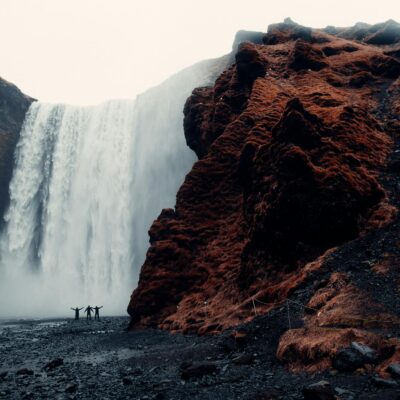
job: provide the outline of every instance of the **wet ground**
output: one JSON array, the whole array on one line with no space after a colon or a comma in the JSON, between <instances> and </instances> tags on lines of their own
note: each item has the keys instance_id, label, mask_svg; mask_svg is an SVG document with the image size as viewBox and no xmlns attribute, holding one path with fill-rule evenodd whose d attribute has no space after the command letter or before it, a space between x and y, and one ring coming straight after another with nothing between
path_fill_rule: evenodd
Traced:
<instances>
[{"instance_id":1,"label":"wet ground","mask_svg":"<svg viewBox=\"0 0 400 400\"><path fill-rule=\"evenodd\" d=\"M26 321L0 321L0 398L11 399L211 399L304 399L301 390L305 385L326 379L338 390L350 391L339 399L367 399L366 394L381 393L371 382L371 376L328 374L317 376L291 375L276 361L274 353L279 332L286 328L285 308L265 316L259 317L245 328L247 335L244 343L232 345L227 335L202 337L172 334L154 330L127 332L128 318L124 317L103 318L100 322L92 322L68 320ZM189 361L195 362L194 375L182 377L182 371Z\"/></svg>"}]
</instances>

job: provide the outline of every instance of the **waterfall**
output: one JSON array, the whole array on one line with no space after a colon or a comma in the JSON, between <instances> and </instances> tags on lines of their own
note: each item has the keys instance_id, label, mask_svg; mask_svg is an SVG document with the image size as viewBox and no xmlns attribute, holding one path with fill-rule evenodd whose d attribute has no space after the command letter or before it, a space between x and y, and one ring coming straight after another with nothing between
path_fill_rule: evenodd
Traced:
<instances>
[{"instance_id":1,"label":"waterfall","mask_svg":"<svg viewBox=\"0 0 400 400\"><path fill-rule=\"evenodd\" d=\"M0 237L0 316L49 316L64 315L72 306L103 305L106 314L124 314L130 294L136 284L148 245L148 229L163 207L174 207L176 193L195 160L194 154L186 147L182 125L182 113L184 102L194 87L211 83L218 72L225 68L227 62L225 58L200 63L177 74L162 84L140 95L134 100L113 100L97 106L81 107L34 102L27 113L16 149L13 177L10 186L10 204L5 216L5 224Z\"/></svg>"}]
</instances>

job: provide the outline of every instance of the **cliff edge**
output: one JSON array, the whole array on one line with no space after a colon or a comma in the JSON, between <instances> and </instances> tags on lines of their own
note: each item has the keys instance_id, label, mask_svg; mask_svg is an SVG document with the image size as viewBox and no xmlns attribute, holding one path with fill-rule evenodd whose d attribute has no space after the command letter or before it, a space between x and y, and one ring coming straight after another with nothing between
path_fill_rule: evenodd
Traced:
<instances>
[{"instance_id":1,"label":"cliff edge","mask_svg":"<svg viewBox=\"0 0 400 400\"><path fill-rule=\"evenodd\" d=\"M9 201L9 195L8 191L12 173L14 158L13 159L15 147L18 141L20 130L27 111L33 99L25 95L14 85L1 78L0 79L0 215L2 217Z\"/></svg>"}]
</instances>

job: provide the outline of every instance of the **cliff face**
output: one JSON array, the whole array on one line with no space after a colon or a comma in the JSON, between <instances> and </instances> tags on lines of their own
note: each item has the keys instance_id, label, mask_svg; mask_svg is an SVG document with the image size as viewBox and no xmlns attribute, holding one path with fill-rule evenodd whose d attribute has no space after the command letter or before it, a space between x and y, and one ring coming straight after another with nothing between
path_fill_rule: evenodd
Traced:
<instances>
[{"instance_id":1,"label":"cliff face","mask_svg":"<svg viewBox=\"0 0 400 400\"><path fill-rule=\"evenodd\" d=\"M8 195L8 189L12 174L14 149L18 140L19 133L27 111L33 99L25 95L14 85L0 78L0 216L3 216L4 212L9 200Z\"/></svg>"},{"instance_id":2,"label":"cliff face","mask_svg":"<svg viewBox=\"0 0 400 400\"><path fill-rule=\"evenodd\" d=\"M132 326L155 326L173 331L205 333L217 332L252 319L256 315L280 309L288 299L309 307L309 315L296 311L293 317L298 326L282 335L277 356L294 367L305 364L327 367L338 350L358 338L375 347L380 338L364 329L371 326L379 330L398 325L397 283L399 277L393 266L398 255L397 230L399 152L400 62L400 25L392 21L374 26L358 25L352 28L331 28L311 30L286 19L285 23L271 25L259 44L259 34L254 35L255 41L239 44L235 64L219 76L214 86L195 89L186 104L184 124L187 143L199 157L178 193L175 210L164 210L150 229L150 248L141 272L139 285L132 295L128 310L132 318ZM377 351L385 352L390 347L392 356L398 343L385 343Z\"/></svg>"}]
</instances>

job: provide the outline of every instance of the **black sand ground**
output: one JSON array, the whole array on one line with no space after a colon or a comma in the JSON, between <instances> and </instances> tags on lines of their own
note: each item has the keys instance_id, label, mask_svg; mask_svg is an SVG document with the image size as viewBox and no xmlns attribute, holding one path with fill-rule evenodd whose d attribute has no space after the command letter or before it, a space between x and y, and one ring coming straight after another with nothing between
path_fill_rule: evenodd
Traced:
<instances>
[{"instance_id":1,"label":"black sand ground","mask_svg":"<svg viewBox=\"0 0 400 400\"><path fill-rule=\"evenodd\" d=\"M338 391L347 389L351 392L342 394L341 399L396 399L392 388L390 397L385 397L381 389L376 388L368 375L347 375L327 373L319 376L291 375L277 361L274 355L279 334L286 328L286 309L282 308L266 316L260 317L245 327L248 339L244 347L229 351L221 344L228 343L223 336L198 337L173 334L154 330L127 332L125 329L129 321L127 317L104 318L99 322L76 321L65 319L52 320L0 322L0 398L13 399L203 399L304 399L301 390L306 385L326 378ZM217 371L197 378L181 379L182 363L189 360L207 363L215 366ZM245 353L248 365L237 365L236 357ZM45 368L46 364L58 358L62 358L62 365Z\"/></svg>"}]
</instances>

